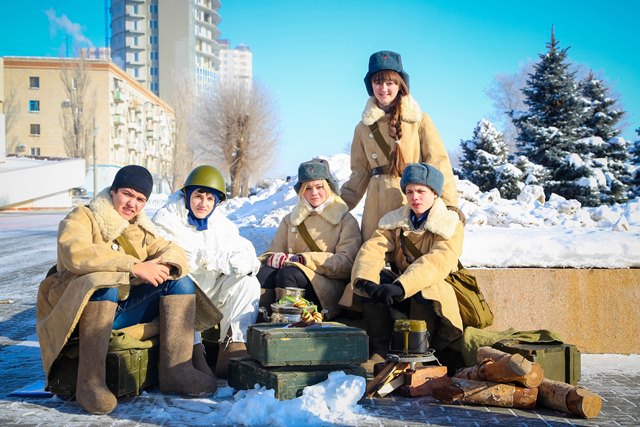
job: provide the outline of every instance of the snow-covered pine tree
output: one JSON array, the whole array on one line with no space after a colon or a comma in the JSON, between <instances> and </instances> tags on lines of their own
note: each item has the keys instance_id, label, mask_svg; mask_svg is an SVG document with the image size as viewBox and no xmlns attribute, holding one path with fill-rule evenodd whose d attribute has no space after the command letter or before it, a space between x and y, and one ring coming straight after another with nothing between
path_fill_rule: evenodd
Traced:
<instances>
[{"instance_id":1,"label":"snow-covered pine tree","mask_svg":"<svg viewBox=\"0 0 640 427\"><path fill-rule=\"evenodd\" d=\"M584 144L576 144L577 140L584 136L585 106L573 73L569 71L569 64L567 60L567 48L560 50L552 28L551 40L547 45L548 53L540 55L540 61L534 65L534 71L530 76L523 91L525 98L524 103L530 108L525 112L512 112L514 123L519 133L517 142L518 150L517 156L525 156L528 161L541 167L537 177L539 185L543 186L548 197L552 192L567 198L574 198L587 205L598 204L599 187L590 187L594 182L591 169L583 153L577 150L586 148Z\"/></svg>"},{"instance_id":2,"label":"snow-covered pine tree","mask_svg":"<svg viewBox=\"0 0 640 427\"><path fill-rule=\"evenodd\" d=\"M600 170L606 179L606 185L600 189L600 203L609 204L616 202L621 203L628 200L628 184L631 180L627 165L629 155L627 142L622 138L618 137L620 130L615 127L625 113L621 108L616 108L617 100L608 96L608 89L603 80L596 78L591 70L584 80L580 82L580 89L586 106L586 115L583 127L585 131L584 137L599 137L603 143L590 144L586 151L592 151L588 157L592 159L590 163L593 168Z\"/></svg>"},{"instance_id":3,"label":"snow-covered pine tree","mask_svg":"<svg viewBox=\"0 0 640 427\"><path fill-rule=\"evenodd\" d=\"M481 119L474 130L472 139L460 142L462 154L459 160L461 178L469 180L479 187L481 191L488 191L494 188L498 189L502 197L514 199L520 194L519 178L523 173L508 162L508 149L504 141L503 134L496 130L489 120Z\"/></svg>"},{"instance_id":4,"label":"snow-covered pine tree","mask_svg":"<svg viewBox=\"0 0 640 427\"><path fill-rule=\"evenodd\" d=\"M584 124L586 133L582 136L596 136L602 138L603 141L608 141L612 138L620 134L620 130L615 127L622 118L625 113L622 109L616 107L617 101L607 95L608 89L605 85L604 81L595 77L591 70L582 82L580 82L580 88L587 110Z\"/></svg>"},{"instance_id":5,"label":"snow-covered pine tree","mask_svg":"<svg viewBox=\"0 0 640 427\"><path fill-rule=\"evenodd\" d=\"M629 163L632 165L631 178L629 185L631 188L632 193L636 196L640 196L640 126L634 131L637 133L638 137L630 148L630 154Z\"/></svg>"}]
</instances>

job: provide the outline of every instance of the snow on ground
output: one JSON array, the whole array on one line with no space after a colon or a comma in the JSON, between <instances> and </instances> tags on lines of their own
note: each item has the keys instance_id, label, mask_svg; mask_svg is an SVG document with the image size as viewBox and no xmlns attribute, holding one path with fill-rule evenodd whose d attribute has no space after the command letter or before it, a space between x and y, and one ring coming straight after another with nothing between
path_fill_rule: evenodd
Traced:
<instances>
[{"instance_id":1,"label":"snow on ground","mask_svg":"<svg viewBox=\"0 0 640 427\"><path fill-rule=\"evenodd\" d=\"M623 205L603 206L595 208L581 207L579 202L553 195L546 201L541 186L526 186L518 200L502 199L497 189L483 194L470 181L459 181L457 185L460 201L459 206L467 218L464 247L461 261L467 267L546 267L613 268L640 267L640 198L635 199ZM231 199L219 207L241 228L241 233L254 243L258 255L266 250L282 218L293 209L297 196L293 188L296 181L295 176L291 181L273 180L251 197ZM349 177L349 157L345 154L339 154L327 159L336 178L342 183ZM352 212L359 221L362 215L363 201Z\"/></svg>"},{"instance_id":2,"label":"snow on ground","mask_svg":"<svg viewBox=\"0 0 640 427\"><path fill-rule=\"evenodd\" d=\"M462 262L467 266L490 267L525 266L552 267L640 267L640 199L612 207L584 208L575 202L553 197L549 200L541 200L539 189L530 187L518 201L502 200L496 192L481 193L470 183L461 180L458 185L462 209L468 218ZM126 419L127 415L152 424L218 425L222 424L292 426L317 425L366 425L380 424L375 411L385 411L385 406L364 408L356 403L364 388L364 380L336 372L325 382L307 389L302 397L288 401L277 401L273 392L262 388L238 392L228 387L221 388L212 398L189 399L163 395L156 391L146 392L138 398L121 401L113 416ZM37 286L47 266L55 260L55 240L57 225L65 213L20 213L0 214L0 240L8 244L15 242L17 249L5 249L0 270L1 285L0 299L13 306L24 305L26 312L33 309ZM266 249L280 221L295 205L294 181L275 180L252 197L229 200L220 207L241 229L242 234L253 242L259 254ZM16 312L10 327L0 331L0 341L4 342L0 364L3 380L25 376L25 368L34 372L29 381L42 380L42 367L21 365L27 351L32 361L38 359L34 316ZM29 405L16 398L0 401L0 419L2 414L31 420L35 417L61 425L79 422L82 411L76 408L57 410L65 404L57 397L39 399L40 406ZM640 355L601 355L583 354L582 359L582 378L597 384L597 376L604 374L640 375ZM347 157L339 155L329 159L334 174L342 182L349 176ZM148 206L149 213L161 206L166 197L154 195ZM104 419L108 424L114 423L113 417L93 417L90 422ZM352 212L360 220L362 203ZM18 279L22 285L17 292L13 283Z\"/></svg>"}]
</instances>

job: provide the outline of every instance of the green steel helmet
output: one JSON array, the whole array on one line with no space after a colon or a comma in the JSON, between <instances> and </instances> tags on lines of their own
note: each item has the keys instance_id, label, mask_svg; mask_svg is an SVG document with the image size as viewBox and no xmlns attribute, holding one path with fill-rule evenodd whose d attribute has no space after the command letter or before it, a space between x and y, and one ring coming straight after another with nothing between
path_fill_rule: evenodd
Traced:
<instances>
[{"instance_id":1,"label":"green steel helmet","mask_svg":"<svg viewBox=\"0 0 640 427\"><path fill-rule=\"evenodd\" d=\"M207 187L216 190L220 193L219 195L220 201L226 200L226 187L224 179L219 170L209 165L204 165L195 167L187 177L184 184L183 189L189 186Z\"/></svg>"}]
</instances>

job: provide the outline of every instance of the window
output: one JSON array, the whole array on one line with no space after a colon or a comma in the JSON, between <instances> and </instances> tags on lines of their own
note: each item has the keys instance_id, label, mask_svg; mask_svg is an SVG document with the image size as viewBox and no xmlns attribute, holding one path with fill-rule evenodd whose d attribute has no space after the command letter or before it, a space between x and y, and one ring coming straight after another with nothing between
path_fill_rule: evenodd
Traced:
<instances>
[{"instance_id":1,"label":"window","mask_svg":"<svg viewBox=\"0 0 640 427\"><path fill-rule=\"evenodd\" d=\"M39 112L40 110L40 104L39 100L30 100L29 103L29 111L32 112Z\"/></svg>"},{"instance_id":2,"label":"window","mask_svg":"<svg viewBox=\"0 0 640 427\"><path fill-rule=\"evenodd\" d=\"M30 124L30 135L33 136L39 136L40 134L40 124Z\"/></svg>"},{"instance_id":3,"label":"window","mask_svg":"<svg viewBox=\"0 0 640 427\"><path fill-rule=\"evenodd\" d=\"M40 156L40 148L38 147L32 147L30 150L30 154L33 156Z\"/></svg>"},{"instance_id":4,"label":"window","mask_svg":"<svg viewBox=\"0 0 640 427\"><path fill-rule=\"evenodd\" d=\"M29 79L29 88L32 89L38 89L40 86L39 82L40 84L39 78L38 76L30 76Z\"/></svg>"}]
</instances>

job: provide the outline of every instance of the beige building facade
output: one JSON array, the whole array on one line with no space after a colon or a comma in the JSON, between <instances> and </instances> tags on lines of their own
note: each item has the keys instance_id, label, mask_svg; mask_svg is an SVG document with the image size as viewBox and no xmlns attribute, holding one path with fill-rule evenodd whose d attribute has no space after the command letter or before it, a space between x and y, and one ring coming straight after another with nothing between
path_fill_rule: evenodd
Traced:
<instances>
[{"instance_id":1,"label":"beige building facade","mask_svg":"<svg viewBox=\"0 0 640 427\"><path fill-rule=\"evenodd\" d=\"M64 141L69 135L69 127L65 129L63 117L79 105L91 113L92 119L85 124L90 126L88 136L83 137L87 150L87 192L92 193L95 185L98 192L109 184L117 171L122 165L135 164L147 167L154 175L155 191L168 192L171 179L175 126L175 115L172 108L121 69L108 60L86 60L87 89L83 100L70 100L61 77L64 69L77 60L65 59L25 57L3 57L3 111L6 123L6 151L8 155L60 158L73 157Z\"/></svg>"}]
</instances>

